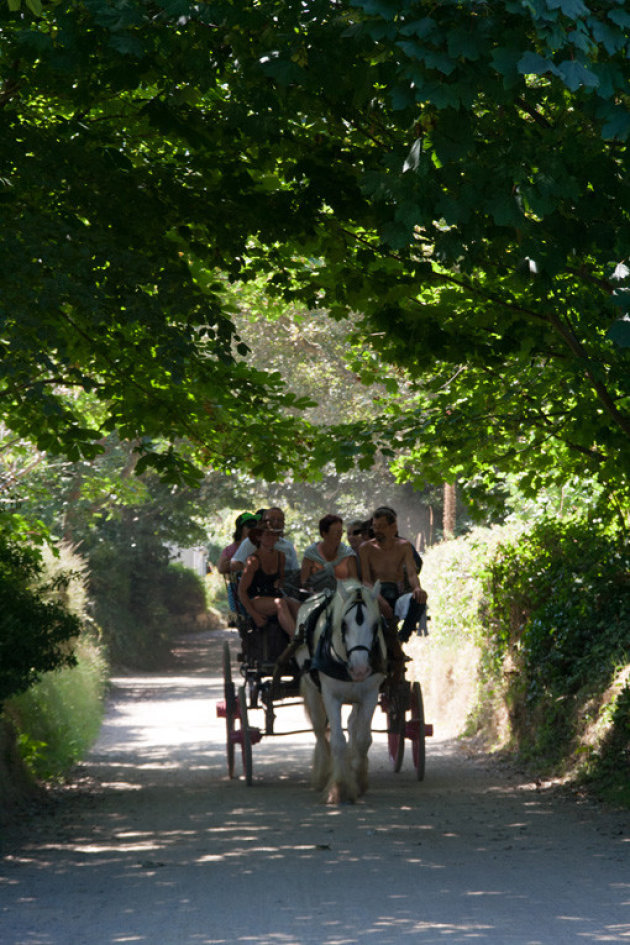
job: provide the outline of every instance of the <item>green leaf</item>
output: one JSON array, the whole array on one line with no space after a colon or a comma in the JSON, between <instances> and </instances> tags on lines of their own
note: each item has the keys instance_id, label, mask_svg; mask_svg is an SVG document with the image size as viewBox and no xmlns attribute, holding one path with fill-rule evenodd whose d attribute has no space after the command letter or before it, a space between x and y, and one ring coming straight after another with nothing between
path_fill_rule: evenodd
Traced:
<instances>
[{"instance_id":1,"label":"green leaf","mask_svg":"<svg viewBox=\"0 0 630 945\"><path fill-rule=\"evenodd\" d=\"M540 75L550 72L557 74L556 68L552 62L536 53L530 52L526 52L520 59L517 64L518 72L525 75L533 74Z\"/></svg>"},{"instance_id":2,"label":"green leaf","mask_svg":"<svg viewBox=\"0 0 630 945\"><path fill-rule=\"evenodd\" d=\"M609 116L602 128L602 135L604 139L626 141L630 135L630 113L626 107L621 105L615 105L609 111Z\"/></svg>"},{"instance_id":3,"label":"green leaf","mask_svg":"<svg viewBox=\"0 0 630 945\"><path fill-rule=\"evenodd\" d=\"M128 33L113 34L110 40L111 46L118 52L126 56L141 57L145 51L142 43L138 37Z\"/></svg>"},{"instance_id":4,"label":"green leaf","mask_svg":"<svg viewBox=\"0 0 630 945\"><path fill-rule=\"evenodd\" d=\"M465 60L474 61L480 59L480 46L478 36L474 31L468 30L458 30L456 29L448 32L447 43L448 53L452 58L456 59L460 58Z\"/></svg>"},{"instance_id":5,"label":"green leaf","mask_svg":"<svg viewBox=\"0 0 630 945\"><path fill-rule=\"evenodd\" d=\"M503 75L507 85L513 84L517 80L519 75L518 64L521 58L521 52L515 48L497 47L491 51L491 66L498 72Z\"/></svg>"},{"instance_id":6,"label":"green leaf","mask_svg":"<svg viewBox=\"0 0 630 945\"><path fill-rule=\"evenodd\" d=\"M596 42L602 44L608 53L612 55L625 46L627 38L623 30L613 29L610 25L596 19L592 24L591 31Z\"/></svg>"},{"instance_id":7,"label":"green leaf","mask_svg":"<svg viewBox=\"0 0 630 945\"><path fill-rule=\"evenodd\" d=\"M625 348L630 348L630 315L619 319L612 325L607 334L607 337L620 347Z\"/></svg>"},{"instance_id":8,"label":"green leaf","mask_svg":"<svg viewBox=\"0 0 630 945\"><path fill-rule=\"evenodd\" d=\"M630 14L627 10L618 8L610 10L606 13L608 18L623 30L630 28Z\"/></svg>"},{"instance_id":9,"label":"green leaf","mask_svg":"<svg viewBox=\"0 0 630 945\"><path fill-rule=\"evenodd\" d=\"M282 85L287 86L299 80L302 74L302 70L295 62L279 59L273 59L261 64L262 71L274 79Z\"/></svg>"},{"instance_id":10,"label":"green leaf","mask_svg":"<svg viewBox=\"0 0 630 945\"><path fill-rule=\"evenodd\" d=\"M366 14L379 16L386 20L393 20L397 13L397 5L387 0L352 0L351 5L362 9Z\"/></svg>"},{"instance_id":11,"label":"green leaf","mask_svg":"<svg viewBox=\"0 0 630 945\"><path fill-rule=\"evenodd\" d=\"M391 92L390 99L394 110L402 110L410 107L415 104L415 94L411 86L404 86L396 85Z\"/></svg>"},{"instance_id":12,"label":"green leaf","mask_svg":"<svg viewBox=\"0 0 630 945\"><path fill-rule=\"evenodd\" d=\"M559 9L568 17L572 19L577 19L581 17L587 16L590 12L589 8L580 0L545 0L547 6L550 10Z\"/></svg>"},{"instance_id":13,"label":"green leaf","mask_svg":"<svg viewBox=\"0 0 630 945\"><path fill-rule=\"evenodd\" d=\"M575 91L581 86L596 88L599 84L599 80L595 74L584 67L581 63L574 60L566 60L558 65L557 72L570 90Z\"/></svg>"},{"instance_id":14,"label":"green leaf","mask_svg":"<svg viewBox=\"0 0 630 945\"><path fill-rule=\"evenodd\" d=\"M518 225L522 220L522 216L519 211L516 202L512 196L498 193L492 200L488 201L488 208L496 224L500 226L511 226Z\"/></svg>"},{"instance_id":15,"label":"green leaf","mask_svg":"<svg viewBox=\"0 0 630 945\"><path fill-rule=\"evenodd\" d=\"M426 17L412 22L403 26L400 31L402 35L407 36L414 35L421 39L425 39L437 30L437 22L431 17Z\"/></svg>"},{"instance_id":16,"label":"green leaf","mask_svg":"<svg viewBox=\"0 0 630 945\"><path fill-rule=\"evenodd\" d=\"M443 53L437 51L425 50L422 55L422 57L429 68L434 68L443 74L447 76L451 75L456 68L456 64L450 57Z\"/></svg>"}]
</instances>

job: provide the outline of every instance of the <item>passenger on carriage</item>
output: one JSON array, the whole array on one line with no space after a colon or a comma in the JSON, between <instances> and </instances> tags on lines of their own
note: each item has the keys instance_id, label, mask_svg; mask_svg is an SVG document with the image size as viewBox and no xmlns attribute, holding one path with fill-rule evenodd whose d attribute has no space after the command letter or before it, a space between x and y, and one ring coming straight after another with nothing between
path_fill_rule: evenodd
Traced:
<instances>
[{"instance_id":1,"label":"passenger on carriage","mask_svg":"<svg viewBox=\"0 0 630 945\"><path fill-rule=\"evenodd\" d=\"M299 605L298 601L290 597L283 596L282 591L285 574L286 559L284 553L276 548L276 532L267 526L262 525L251 529L249 538L255 550L248 558L238 588L238 596L247 613L258 628L262 628L270 617L276 616L280 625L291 639L295 634L296 618Z\"/></svg>"},{"instance_id":2,"label":"passenger on carriage","mask_svg":"<svg viewBox=\"0 0 630 945\"><path fill-rule=\"evenodd\" d=\"M297 555L293 544L283 536L285 521L284 514L280 508L273 508L260 510L260 524L274 530L276 540L274 545L275 549L282 552L285 556L287 576L293 572L299 572L299 565ZM231 572L243 570L248 558L256 551L256 547L249 538L244 540L231 559Z\"/></svg>"},{"instance_id":3,"label":"passenger on carriage","mask_svg":"<svg viewBox=\"0 0 630 945\"><path fill-rule=\"evenodd\" d=\"M361 579L361 573L359 553L359 549L362 542L368 540L370 523L366 521L356 519L349 522L347 528L347 535L348 543L354 552L357 568L358 578Z\"/></svg>"},{"instance_id":4,"label":"passenger on carriage","mask_svg":"<svg viewBox=\"0 0 630 945\"><path fill-rule=\"evenodd\" d=\"M372 587L378 579L381 583L379 605L388 628L387 641L398 674L404 664L404 658L397 631L396 602L407 590L411 592L411 601L400 632L400 639L404 642L408 639L419 618L422 605L426 605L427 595L420 585L410 541L399 537L395 510L388 507L380 507L373 513L372 526L374 537L360 546L360 558L363 583Z\"/></svg>"},{"instance_id":5,"label":"passenger on carriage","mask_svg":"<svg viewBox=\"0 0 630 945\"><path fill-rule=\"evenodd\" d=\"M300 587L321 592L326 588L335 589L337 579L357 578L358 574L355 555L351 547L341 542L343 531L343 518L334 514L327 514L319 522L319 529L321 540L310 545L304 553L300 575Z\"/></svg>"},{"instance_id":6,"label":"passenger on carriage","mask_svg":"<svg viewBox=\"0 0 630 945\"><path fill-rule=\"evenodd\" d=\"M422 558L411 541L410 543L415 566L416 574L419 575L422 569L423 563ZM379 511L383 514L390 513L397 521L397 513L393 508L386 506L379 506ZM374 537L374 534L372 524L372 518L366 523L367 533L366 540ZM404 536L400 536L397 525L395 537L404 540Z\"/></svg>"},{"instance_id":7,"label":"passenger on carriage","mask_svg":"<svg viewBox=\"0 0 630 945\"><path fill-rule=\"evenodd\" d=\"M259 520L255 514L248 512L243 512L235 519L235 527L232 543L225 547L221 553L217 565L217 569L220 574L226 575L230 574L230 563L233 556L239 548L242 541L248 537L250 528L257 524Z\"/></svg>"}]
</instances>

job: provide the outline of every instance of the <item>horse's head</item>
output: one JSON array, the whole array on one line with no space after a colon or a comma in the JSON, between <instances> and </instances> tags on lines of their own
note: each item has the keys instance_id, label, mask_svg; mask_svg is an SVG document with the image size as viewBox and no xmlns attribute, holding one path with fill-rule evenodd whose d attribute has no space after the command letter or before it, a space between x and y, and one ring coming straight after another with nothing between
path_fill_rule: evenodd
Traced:
<instances>
[{"instance_id":1,"label":"horse's head","mask_svg":"<svg viewBox=\"0 0 630 945\"><path fill-rule=\"evenodd\" d=\"M334 625L341 638L338 652L345 650L348 673L354 682L360 682L367 678L374 670L373 660L377 656L379 663L385 656L384 644L380 632L380 613L377 601L380 585L380 581L372 588L368 588L356 581L338 581L337 588L338 608Z\"/></svg>"}]
</instances>

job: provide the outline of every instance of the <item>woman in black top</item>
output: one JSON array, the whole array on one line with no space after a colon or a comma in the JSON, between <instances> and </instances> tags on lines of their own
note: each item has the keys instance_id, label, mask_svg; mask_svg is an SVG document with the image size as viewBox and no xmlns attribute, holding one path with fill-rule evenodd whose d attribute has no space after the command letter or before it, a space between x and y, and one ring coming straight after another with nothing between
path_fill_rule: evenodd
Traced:
<instances>
[{"instance_id":1,"label":"woman in black top","mask_svg":"<svg viewBox=\"0 0 630 945\"><path fill-rule=\"evenodd\" d=\"M248 559L239 584L238 592L241 603L257 627L262 628L270 616L276 616L282 629L292 638L295 632L297 612L300 604L292 598L282 596L281 588L284 580L285 562L284 553L273 548L278 535L270 528L256 528L250 531L249 538L258 548Z\"/></svg>"}]
</instances>

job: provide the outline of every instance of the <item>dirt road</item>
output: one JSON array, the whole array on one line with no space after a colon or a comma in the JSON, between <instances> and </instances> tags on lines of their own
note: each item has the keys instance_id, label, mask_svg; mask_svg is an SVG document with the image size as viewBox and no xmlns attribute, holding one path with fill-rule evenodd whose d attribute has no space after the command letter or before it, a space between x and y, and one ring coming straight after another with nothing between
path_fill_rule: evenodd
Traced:
<instances>
[{"instance_id":1,"label":"dirt road","mask_svg":"<svg viewBox=\"0 0 630 945\"><path fill-rule=\"evenodd\" d=\"M102 733L75 786L62 792L45 811L27 817L3 834L0 874L0 941L5 945L224 945L371 945L465 943L492 945L549 945L630 941L630 824L628 815L538 789L488 758L472 756L454 741L440 739L440 720L433 717L437 735L427 743L427 778L419 785L408 758L397 776L389 768L383 736L377 736L371 754L371 790L358 805L332 809L321 805L307 783L312 737L298 736L265 740L254 748L254 786L226 779L223 721L215 718L215 700L222 697L220 654L224 638L236 645L235 634L226 630L183 643L174 671L162 676L117 677ZM289 729L302 721L301 708L286 710Z\"/></svg>"}]
</instances>

